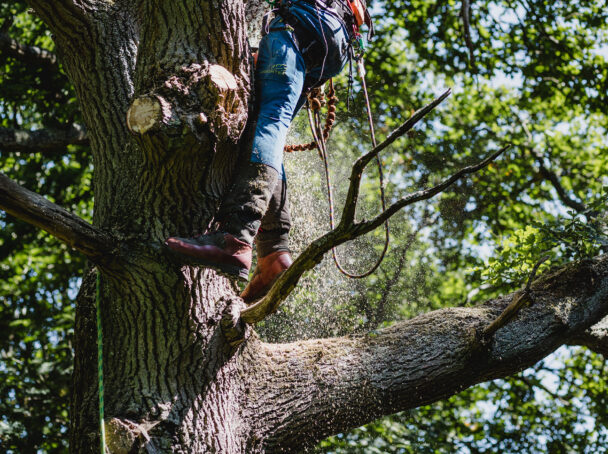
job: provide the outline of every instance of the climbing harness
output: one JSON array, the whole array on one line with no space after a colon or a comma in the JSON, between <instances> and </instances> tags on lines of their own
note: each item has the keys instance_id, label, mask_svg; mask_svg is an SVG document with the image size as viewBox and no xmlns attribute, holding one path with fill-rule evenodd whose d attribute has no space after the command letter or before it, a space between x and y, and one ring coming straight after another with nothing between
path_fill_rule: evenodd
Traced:
<instances>
[{"instance_id":1,"label":"climbing harness","mask_svg":"<svg viewBox=\"0 0 608 454\"><path fill-rule=\"evenodd\" d=\"M99 270L97 270L96 277L96 291L95 295L96 305L97 334L98 356L98 384L99 406L100 445L101 454L107 454L107 450L104 419L104 393L103 370L103 342L101 316L100 290L101 284L101 274Z\"/></svg>"}]
</instances>

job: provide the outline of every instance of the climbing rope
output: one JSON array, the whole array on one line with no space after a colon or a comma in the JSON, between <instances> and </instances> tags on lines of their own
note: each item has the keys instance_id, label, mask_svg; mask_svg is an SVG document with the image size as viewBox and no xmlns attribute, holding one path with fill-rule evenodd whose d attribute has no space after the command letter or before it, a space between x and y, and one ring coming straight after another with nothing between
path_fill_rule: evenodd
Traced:
<instances>
[{"instance_id":1,"label":"climbing rope","mask_svg":"<svg viewBox=\"0 0 608 454\"><path fill-rule=\"evenodd\" d=\"M336 119L336 106L338 99L336 95L333 83L333 79L330 78L327 96L319 89L312 90L308 99L309 104L307 105L314 111L319 111L326 102L327 108L327 116L325 120L325 124L323 129L322 136L326 142L329 136ZM291 145L286 145L284 151L289 153L297 151L304 151L313 150L318 148L317 141L313 139L313 141L305 144Z\"/></svg>"},{"instance_id":2,"label":"climbing rope","mask_svg":"<svg viewBox=\"0 0 608 454\"><path fill-rule=\"evenodd\" d=\"M96 276L96 309L97 331L98 359L98 384L99 406L100 443L101 454L106 454L107 451L104 418L104 395L103 372L103 342L101 316L100 290L101 284L101 274L98 269Z\"/></svg>"},{"instance_id":3,"label":"climbing rope","mask_svg":"<svg viewBox=\"0 0 608 454\"><path fill-rule=\"evenodd\" d=\"M285 146L285 152L303 151L317 149L324 164L329 210L329 218L331 231L335 229L335 214L333 193L326 142L329 137L330 132L335 122L335 116L337 99L332 79L330 79L327 97L327 114L324 127L321 128L320 110L324 100L324 95L319 92L312 92L309 96L308 111L309 123L314 140L307 144ZM390 242L390 229L388 219L385 223L385 238L383 250L375 264L367 271L361 274L351 273L343 267L338 257L336 248L332 247L332 256L337 269L344 275L350 278L357 279L365 278L376 271L385 258ZM365 72L362 58L358 58L358 69L366 102L366 106L371 138L373 147L377 146L370 102L365 79ZM384 175L381 159L376 154L376 159L379 175L381 203L382 211L386 210Z\"/></svg>"}]
</instances>

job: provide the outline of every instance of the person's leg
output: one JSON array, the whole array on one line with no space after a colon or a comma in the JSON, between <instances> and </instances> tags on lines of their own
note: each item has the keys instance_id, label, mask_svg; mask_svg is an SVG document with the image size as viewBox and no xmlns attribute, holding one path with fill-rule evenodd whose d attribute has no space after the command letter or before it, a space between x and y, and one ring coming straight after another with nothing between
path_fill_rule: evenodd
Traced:
<instances>
[{"instance_id":1,"label":"person's leg","mask_svg":"<svg viewBox=\"0 0 608 454\"><path fill-rule=\"evenodd\" d=\"M276 186L274 191L267 211L261 222L260 228L255 240L258 257L263 257L273 252L280 251L289 251L288 236L291 226L291 218L289 208L289 202L287 196L287 182L284 176Z\"/></svg>"},{"instance_id":2,"label":"person's leg","mask_svg":"<svg viewBox=\"0 0 608 454\"><path fill-rule=\"evenodd\" d=\"M302 90L305 69L304 62L288 31L273 31L261 40L256 73L256 98L259 105L250 161L246 163L237 171L232 188L227 193L216 218L220 225L220 232L205 235L195 238L169 238L165 244L183 259L205 266L212 267L246 281L251 261L251 246L267 208L282 168L282 155L287 133L295 107Z\"/></svg>"},{"instance_id":3,"label":"person's leg","mask_svg":"<svg viewBox=\"0 0 608 454\"><path fill-rule=\"evenodd\" d=\"M288 238L291 222L287 197L287 185L284 177L282 183L277 185L270 203L268 210L263 218L261 227L256 237L256 246L258 259L253 277L241 296L246 303L250 304L263 297L281 274L291 266L292 260L289 249ZM337 21L329 21L326 25L324 44L320 49L321 39L316 40L318 45L311 46L313 50L307 56L306 60L307 69L303 91L292 114L292 120L306 101L308 89L323 84L328 78L338 74L345 65L348 49L346 32ZM310 43L314 40L309 31L296 28L296 34L301 44Z\"/></svg>"},{"instance_id":4,"label":"person's leg","mask_svg":"<svg viewBox=\"0 0 608 454\"><path fill-rule=\"evenodd\" d=\"M267 211L261 222L261 226L255 239L257 255L257 263L252 279L242 293L241 296L246 303L251 304L265 295L276 280L293 262L290 252L288 239L291 226L291 220L287 195L287 184L285 175L275 188Z\"/></svg>"},{"instance_id":5,"label":"person's leg","mask_svg":"<svg viewBox=\"0 0 608 454\"><path fill-rule=\"evenodd\" d=\"M296 106L301 95L305 72L304 62L291 37L291 32L286 30L270 32L261 42L256 71L256 98L258 103L255 130L251 150L250 163L244 166L237 176L233 189L220 208L218 218L221 224L226 218L227 231L236 230L229 224L243 220L242 224L256 223L248 230L255 235L267 211L271 212L266 223L265 230L276 229L271 223L283 221L282 230L289 230L290 220L273 219L280 211L286 209L286 198L282 197L281 186L277 181L285 181L283 169L283 151L287 134ZM283 26L281 20L274 22L270 29ZM283 211L282 217L289 216L288 212ZM248 237L247 242L253 239Z\"/></svg>"}]
</instances>

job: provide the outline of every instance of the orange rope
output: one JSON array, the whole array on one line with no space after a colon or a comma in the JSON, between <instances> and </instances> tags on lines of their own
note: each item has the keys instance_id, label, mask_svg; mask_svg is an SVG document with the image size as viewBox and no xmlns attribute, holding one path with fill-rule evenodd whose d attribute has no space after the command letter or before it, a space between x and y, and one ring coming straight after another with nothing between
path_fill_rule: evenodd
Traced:
<instances>
[{"instance_id":1,"label":"orange rope","mask_svg":"<svg viewBox=\"0 0 608 454\"><path fill-rule=\"evenodd\" d=\"M327 141L336 119L336 106L338 99L335 93L332 79L330 79L327 97L327 114L323 131L323 140ZM311 110L316 111L320 110L325 101L325 95L317 89L311 91L308 96L308 100ZM286 145L284 149L285 152L289 152L315 150L318 146L316 140L309 143L296 145Z\"/></svg>"}]
</instances>

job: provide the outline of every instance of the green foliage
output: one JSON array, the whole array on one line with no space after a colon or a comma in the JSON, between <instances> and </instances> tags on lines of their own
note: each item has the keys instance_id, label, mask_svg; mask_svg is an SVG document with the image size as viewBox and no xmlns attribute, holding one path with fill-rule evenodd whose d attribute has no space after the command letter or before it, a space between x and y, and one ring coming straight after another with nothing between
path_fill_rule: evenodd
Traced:
<instances>
[{"instance_id":1,"label":"green foliage","mask_svg":"<svg viewBox=\"0 0 608 454\"><path fill-rule=\"evenodd\" d=\"M489 257L487 266L477 267L472 271L481 272L481 277L488 280L494 289L521 284L526 280L538 262L545 257L550 260L542 264L539 268L540 273L548 268L563 265L568 262L596 256L608 246L607 226L605 215L600 215L607 200L605 194L601 193L593 200L585 211L578 213L571 210L564 216L560 215L553 220L542 223L534 221L523 229L518 229L511 235L502 240L496 251L496 256Z\"/></svg>"},{"instance_id":2,"label":"green foliage","mask_svg":"<svg viewBox=\"0 0 608 454\"><path fill-rule=\"evenodd\" d=\"M68 409L73 355L71 342L74 320L73 302L84 265L83 258L70 252L67 247L47 234L0 211L0 451L10 453L67 452ZM0 127L23 129L56 128L66 127L80 120L74 93L64 74L29 65L0 53ZM39 193L85 218L90 218L92 208L91 185L91 169L88 150L80 147L58 150L48 156L37 153L10 153L0 148L0 171L7 174L29 189ZM24 44L38 46L52 51L54 47L49 33L40 21L27 11L25 2L0 2L0 27L8 21L13 21L7 32L13 38Z\"/></svg>"},{"instance_id":3,"label":"green foliage","mask_svg":"<svg viewBox=\"0 0 608 454\"><path fill-rule=\"evenodd\" d=\"M525 281L535 263L548 252L552 258L539 270L606 251L606 192L608 160L606 97L608 90L608 8L605 2L531 0L527 2L487 1L470 2L474 63L464 39L461 2L428 0L374 1L378 33L367 54L368 80L379 139L383 137L448 85L454 94L412 132L381 154L387 170L389 202L433 183L510 142L511 150L485 170L458 183L433 200L398 214L391 221L393 236L390 252L379 271L360 283L341 278L328 259L302 281L291 300L259 330L267 339L282 341L355 332L372 332L395 321L446 306L473 304ZM606 367L603 359L582 349L566 349L515 377L473 387L447 400L384 419L320 443L319 452L352 453L482 453L499 452L548 453L600 453L606 451ZM65 452L75 293L85 261L46 235L0 211L0 452ZM66 127L81 120L73 90L63 73L48 71L0 54L0 126L27 129ZM92 208L91 165L87 147L70 147L48 155L0 152L0 170L35 191L89 220ZM292 239L296 252L327 229L324 188L316 158L296 156L287 161L295 223ZM361 92L357 83L350 113L346 113L345 75L338 80L339 120L329 145L338 205L344 198L351 161L370 147ZM0 1L0 27L12 17L9 35L23 43L54 51L51 35L24 3ZM361 272L377 257L384 239L380 230L338 250L348 269ZM371 166L365 175L358 218L369 218L378 212L377 173ZM301 141L310 139L308 132L300 126Z\"/></svg>"}]
</instances>

